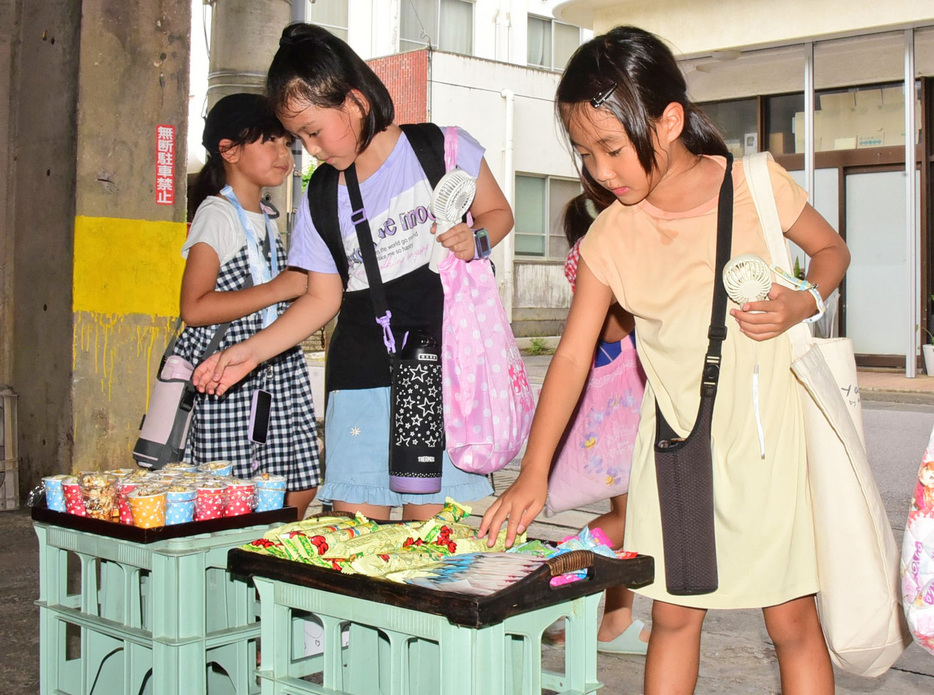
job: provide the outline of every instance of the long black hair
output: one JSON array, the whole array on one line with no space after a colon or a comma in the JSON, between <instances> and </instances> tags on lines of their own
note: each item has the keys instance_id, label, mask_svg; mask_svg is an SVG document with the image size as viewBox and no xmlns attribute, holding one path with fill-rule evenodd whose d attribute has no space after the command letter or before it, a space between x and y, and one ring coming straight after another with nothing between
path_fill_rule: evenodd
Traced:
<instances>
[{"instance_id":1,"label":"long black hair","mask_svg":"<svg viewBox=\"0 0 934 695\"><path fill-rule=\"evenodd\" d=\"M208 113L201 141L207 153L206 162L192 187L188 202L189 220L203 201L209 196L218 194L227 183L220 143L223 139L230 141L230 148L253 143L261 139L265 141L273 137L283 137L287 135L285 128L277 118L263 95L252 93L235 93L220 99Z\"/></svg>"},{"instance_id":2,"label":"long black hair","mask_svg":"<svg viewBox=\"0 0 934 695\"><path fill-rule=\"evenodd\" d=\"M266 93L275 111L280 114L288 113L289 103L302 102L322 108L340 108L348 96L353 99L365 114L358 153L363 151L377 134L385 130L394 120L394 106L388 90L371 68L343 41L319 26L302 23L292 23L283 30L277 51L267 74ZM369 106L361 103L350 90L356 90L364 96Z\"/></svg>"},{"instance_id":3,"label":"long black hair","mask_svg":"<svg viewBox=\"0 0 934 695\"><path fill-rule=\"evenodd\" d=\"M584 236L599 213L606 206L601 203L593 201L586 192L577 195L568 202L564 210L563 219L563 227L569 246L573 246L578 240Z\"/></svg>"},{"instance_id":4,"label":"long black hair","mask_svg":"<svg viewBox=\"0 0 934 695\"><path fill-rule=\"evenodd\" d=\"M644 30L630 26L620 26L581 45L572 56L559 82L555 100L557 114L567 134L570 117L582 109L606 108L619 120L635 150L643 170L648 174L657 166L652 136L654 127L669 104L678 102L684 110L685 122L680 138L690 153L727 156L728 150L721 135L705 114L688 98L685 79L670 49L656 36ZM615 198L582 168L580 172L582 182L588 194L597 201L609 203Z\"/></svg>"}]
</instances>

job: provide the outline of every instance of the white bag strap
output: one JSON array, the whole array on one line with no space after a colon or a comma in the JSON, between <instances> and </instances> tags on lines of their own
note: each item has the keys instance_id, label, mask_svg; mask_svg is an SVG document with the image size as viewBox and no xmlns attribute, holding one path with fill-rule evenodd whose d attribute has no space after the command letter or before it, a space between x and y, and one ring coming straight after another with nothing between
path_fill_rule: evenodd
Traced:
<instances>
[{"instance_id":1,"label":"white bag strap","mask_svg":"<svg viewBox=\"0 0 934 695\"><path fill-rule=\"evenodd\" d=\"M747 183L749 187L764 234L773 265L777 265L790 272L793 268L788 243L782 231L768 169L768 162L772 157L769 151L743 156L743 167ZM805 324L800 323L787 330L793 349L794 355L798 356L812 344L812 335Z\"/></svg>"}]
</instances>

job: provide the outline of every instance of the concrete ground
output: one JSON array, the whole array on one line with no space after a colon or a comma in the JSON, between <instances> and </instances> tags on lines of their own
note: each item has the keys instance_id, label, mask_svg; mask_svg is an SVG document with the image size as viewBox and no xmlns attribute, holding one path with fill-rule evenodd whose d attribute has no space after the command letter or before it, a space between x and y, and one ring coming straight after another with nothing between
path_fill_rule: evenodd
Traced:
<instances>
[{"instance_id":1,"label":"concrete ground","mask_svg":"<svg viewBox=\"0 0 934 695\"><path fill-rule=\"evenodd\" d=\"M0 695L24 695L38 692L38 610L34 603L38 595L38 548L27 508L0 513ZM777 664L759 610L711 612L706 619L702 648L700 677L696 692L702 694L780 693ZM910 489L906 483L917 469L918 440L922 451L930 430L929 420L934 420L934 377L924 376L909 380L897 374L878 372L860 372L859 381L866 406L892 410L910 428L916 441L911 442L907 473L895 482L879 484L899 543ZM837 672L837 692L841 695L873 694L884 695L915 695L934 692L934 657L913 644L887 674L873 680ZM644 661L641 657L599 655L599 676L607 694L641 692ZM607 508L604 502L537 521L528 532L531 537L557 539L574 532ZM540 384L549 361L549 356L526 357L531 382ZM519 465L515 462L494 476L496 491L501 492L515 476ZM556 669L565 657L562 648L546 647L542 656L545 665ZM637 596L635 610L637 617L649 620L650 602ZM920 420L906 421L900 404L913 404ZM475 514L482 514L491 498L473 505ZM886 420L880 427L892 427Z\"/></svg>"}]
</instances>

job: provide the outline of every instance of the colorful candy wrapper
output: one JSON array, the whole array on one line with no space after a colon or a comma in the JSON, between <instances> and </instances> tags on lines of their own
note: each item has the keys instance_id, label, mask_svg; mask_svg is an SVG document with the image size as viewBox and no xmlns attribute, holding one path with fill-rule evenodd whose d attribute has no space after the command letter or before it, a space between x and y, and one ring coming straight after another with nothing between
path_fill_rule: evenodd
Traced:
<instances>
[{"instance_id":1,"label":"colorful candy wrapper","mask_svg":"<svg viewBox=\"0 0 934 695\"><path fill-rule=\"evenodd\" d=\"M62 482L68 476L62 475L45 476L42 479L45 491L47 507L51 510L61 512L66 512L65 499Z\"/></svg>"},{"instance_id":2,"label":"colorful candy wrapper","mask_svg":"<svg viewBox=\"0 0 934 695\"><path fill-rule=\"evenodd\" d=\"M415 529L406 524L382 525L377 531L346 540L328 544L328 548L320 554L326 557L349 557L359 554L388 552L400 546L408 539L417 537Z\"/></svg>"}]
</instances>

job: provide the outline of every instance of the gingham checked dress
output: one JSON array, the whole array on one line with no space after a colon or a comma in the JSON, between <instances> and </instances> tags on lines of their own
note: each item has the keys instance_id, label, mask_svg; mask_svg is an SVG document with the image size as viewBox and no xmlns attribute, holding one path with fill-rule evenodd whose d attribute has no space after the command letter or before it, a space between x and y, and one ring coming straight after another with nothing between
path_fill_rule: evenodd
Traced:
<instances>
[{"instance_id":1,"label":"gingham checked dress","mask_svg":"<svg viewBox=\"0 0 934 695\"><path fill-rule=\"evenodd\" d=\"M307 364L300 348L296 346L263 363L220 398L199 393L196 402L184 459L197 464L218 460L234 461L233 475L239 478L249 478L264 472L287 476L289 491L318 487L321 475L315 416ZM273 398L266 444L249 442L248 429L252 395L259 388L269 391ZM196 365L218 327L186 327L177 341L175 352ZM247 249L245 244L234 257L220 268L215 288L219 291L239 290L250 273ZM262 313L258 312L232 322L219 348L224 349L250 337L262 329ZM286 254L281 242L277 238L278 267L286 267ZM288 305L280 302L277 313L282 313Z\"/></svg>"}]
</instances>

